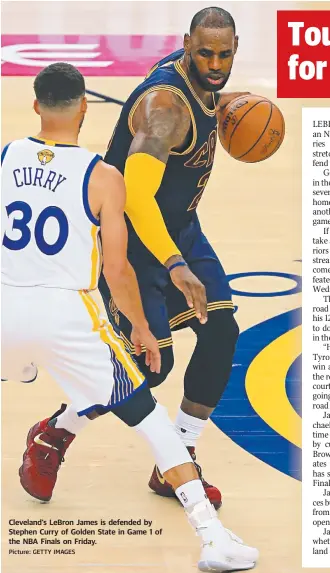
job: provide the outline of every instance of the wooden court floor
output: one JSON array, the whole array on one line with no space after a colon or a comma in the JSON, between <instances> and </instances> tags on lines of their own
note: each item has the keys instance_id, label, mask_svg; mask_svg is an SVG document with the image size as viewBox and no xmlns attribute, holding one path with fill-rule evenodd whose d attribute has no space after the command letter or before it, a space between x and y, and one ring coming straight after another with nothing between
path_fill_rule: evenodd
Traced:
<instances>
[{"instance_id":1,"label":"wooden court floor","mask_svg":"<svg viewBox=\"0 0 330 573\"><path fill-rule=\"evenodd\" d=\"M6 573L81 573L110 572L191 573L195 571L199 553L198 540L187 523L180 505L173 500L159 498L148 490L147 483L154 464L146 445L130 430L110 415L90 423L73 444L61 469L53 500L48 504L41 504L30 499L20 486L17 472L24 448L26 433L32 424L55 411L65 396L44 371L33 385L21 385L9 382L2 384L2 570ZM286 138L280 150L271 160L255 165L246 165L233 160L218 146L213 172L199 209L204 231L218 254L228 274L262 271L301 275L301 107L325 105L325 101L281 100L279 104L286 119ZM300 553L301 523L300 519L301 483L261 461L240 447L210 421L198 445L198 455L208 481L216 483L222 490L224 503L219 513L225 525L260 550L261 558L256 570L260 573L302 573ZM163 529L161 535L133 536L98 536L96 546L77 545L75 555L8 555L9 519L23 520L40 518L56 520L145 519L152 521L153 530ZM38 119L32 111L32 78L3 77L2 82L2 143L38 133ZM266 297L235 296L234 303L238 305L237 318L242 332L273 317L300 307L301 299L299 293L293 295ZM174 332L175 366L167 381L155 391L156 398L168 408L173 419L182 398L182 379L195 341L191 331ZM81 134L80 144L103 154L120 111L116 104L91 104ZM87 78L87 88L124 100L140 79L139 78ZM280 291L293 285L289 279L257 276L235 280L235 287L245 291ZM263 94L276 102L275 90L257 85L249 86L250 91ZM240 75L232 82L232 89L240 88Z\"/></svg>"}]
</instances>

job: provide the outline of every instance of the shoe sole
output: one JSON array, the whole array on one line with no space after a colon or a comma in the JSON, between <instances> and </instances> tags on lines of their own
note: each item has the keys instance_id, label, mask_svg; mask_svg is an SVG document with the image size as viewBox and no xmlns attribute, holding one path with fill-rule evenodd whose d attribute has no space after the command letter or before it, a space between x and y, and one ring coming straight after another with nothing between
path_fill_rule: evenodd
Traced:
<instances>
[{"instance_id":1,"label":"shoe sole","mask_svg":"<svg viewBox=\"0 0 330 573\"><path fill-rule=\"evenodd\" d=\"M222 562L208 561L200 561L198 564L198 569L203 572L211 572L224 573L230 571L238 571L251 569L255 567L255 562L246 563L236 563L231 565L227 563Z\"/></svg>"},{"instance_id":2,"label":"shoe sole","mask_svg":"<svg viewBox=\"0 0 330 573\"><path fill-rule=\"evenodd\" d=\"M23 489L32 497L40 501L46 502L50 501L51 497L51 496L47 498L38 496L32 493L23 482L23 464L22 464L18 471L19 476L20 478L20 482ZM38 424L36 424L29 430L26 441L26 445L28 448L29 444L30 438L33 433L35 428ZM24 461L25 453L24 451L23 458L23 463Z\"/></svg>"},{"instance_id":3,"label":"shoe sole","mask_svg":"<svg viewBox=\"0 0 330 573\"><path fill-rule=\"evenodd\" d=\"M50 501L51 497L46 498L44 497L40 497L32 493L23 482L23 474L22 472L23 468L23 464L19 469L18 474L19 472L20 481L22 488L32 497L40 501L46 502Z\"/></svg>"}]
</instances>

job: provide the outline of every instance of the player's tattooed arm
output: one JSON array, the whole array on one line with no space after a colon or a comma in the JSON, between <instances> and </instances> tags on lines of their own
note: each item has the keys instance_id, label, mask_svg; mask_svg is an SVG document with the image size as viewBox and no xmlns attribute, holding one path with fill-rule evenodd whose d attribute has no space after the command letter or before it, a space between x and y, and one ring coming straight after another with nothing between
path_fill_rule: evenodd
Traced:
<instances>
[{"instance_id":1,"label":"player's tattooed arm","mask_svg":"<svg viewBox=\"0 0 330 573\"><path fill-rule=\"evenodd\" d=\"M182 99L173 92L165 90L159 90L146 95L140 103L133 117L133 128L136 134L130 147L129 154L138 153L146 153L166 163L169 156L170 151L175 148L179 148L185 143L191 124L191 119L189 111Z\"/></svg>"},{"instance_id":2,"label":"player's tattooed arm","mask_svg":"<svg viewBox=\"0 0 330 573\"><path fill-rule=\"evenodd\" d=\"M162 180L168 158L171 150L184 147L191 125L191 119L189 111L182 99L173 92L165 90L159 90L146 95L138 107L133 117L133 128L135 136L131 144L125 169L125 180L127 192L127 197L126 211L140 239L159 261L169 269L172 282L184 295L189 308L194 308L198 319L203 325L207 319L207 303L205 287L189 269L169 234L155 197ZM176 262L180 265L170 269Z\"/></svg>"},{"instance_id":3,"label":"player's tattooed arm","mask_svg":"<svg viewBox=\"0 0 330 573\"><path fill-rule=\"evenodd\" d=\"M168 266L178 259L183 262L180 252L168 233L165 223L155 197L162 181L170 151L174 148L182 146L189 132L191 119L189 112L181 98L169 90L158 90L145 95L135 111L132 120L134 137L129 150L124 174L127 193L126 212L141 240L160 262Z\"/></svg>"}]
</instances>

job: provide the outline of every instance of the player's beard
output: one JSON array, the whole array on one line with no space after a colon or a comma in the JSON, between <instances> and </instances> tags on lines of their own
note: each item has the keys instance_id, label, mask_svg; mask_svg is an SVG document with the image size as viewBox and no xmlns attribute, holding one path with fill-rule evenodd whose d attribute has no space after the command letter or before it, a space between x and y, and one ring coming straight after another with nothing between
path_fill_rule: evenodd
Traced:
<instances>
[{"instance_id":1,"label":"player's beard","mask_svg":"<svg viewBox=\"0 0 330 573\"><path fill-rule=\"evenodd\" d=\"M195 79L199 86L204 90L208 92L216 92L223 89L227 82L230 76L233 62L228 73L223 78L221 83L216 85L208 82L207 77L201 75L191 55L190 55L189 59L189 63L188 67L190 76Z\"/></svg>"}]
</instances>

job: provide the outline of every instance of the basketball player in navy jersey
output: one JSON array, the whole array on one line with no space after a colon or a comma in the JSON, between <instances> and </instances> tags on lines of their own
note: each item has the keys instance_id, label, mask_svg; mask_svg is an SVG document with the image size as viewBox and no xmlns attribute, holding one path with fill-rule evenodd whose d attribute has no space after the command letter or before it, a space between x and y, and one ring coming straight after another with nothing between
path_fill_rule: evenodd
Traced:
<instances>
[{"instance_id":1,"label":"basketball player in navy jersey","mask_svg":"<svg viewBox=\"0 0 330 573\"><path fill-rule=\"evenodd\" d=\"M203 9L194 16L189 33L184 36L184 48L168 56L154 66L145 79L133 92L124 105L105 157L106 163L113 165L124 175L127 193L126 218L129 233L128 257L137 275L144 309L151 331L158 340L162 360L160 373L150 371L145 364L143 347L137 345L129 321L116 307L103 276L100 277L99 288L116 324L130 351L135 354L138 364L147 377L149 386L154 388L164 381L174 366L171 331L189 327L195 332L197 341L184 377L184 396L176 418L176 429L194 461L196 442L224 391L230 375L235 347L239 332L235 319L230 287L224 270L217 256L202 231L196 210L212 170L217 138L217 123L222 107L241 93L221 93L229 78L238 44L234 19L225 9L214 7ZM77 415L71 406L60 411L60 427L74 436L83 424L81 419L76 423ZM173 490L155 466L148 485L159 495L176 497ZM196 467L210 501L217 509L221 504L221 494L218 488L209 484L203 477L200 466L196 463ZM49 480L50 496L62 458L59 454L57 462L52 469L53 478Z\"/></svg>"}]
</instances>

